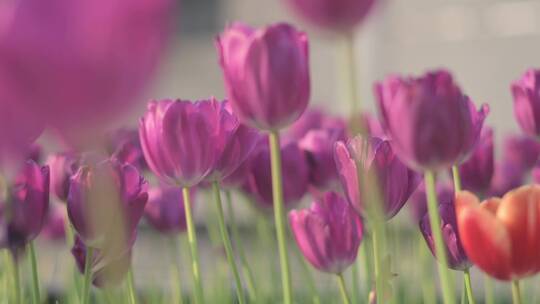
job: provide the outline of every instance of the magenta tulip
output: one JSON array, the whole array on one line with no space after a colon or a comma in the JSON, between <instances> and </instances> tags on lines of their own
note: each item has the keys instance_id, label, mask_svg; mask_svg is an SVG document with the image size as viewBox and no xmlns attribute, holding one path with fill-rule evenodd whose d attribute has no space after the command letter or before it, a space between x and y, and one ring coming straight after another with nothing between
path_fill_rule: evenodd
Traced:
<instances>
[{"instance_id":1,"label":"magenta tulip","mask_svg":"<svg viewBox=\"0 0 540 304\"><path fill-rule=\"evenodd\" d=\"M289 213L289 222L297 244L307 260L317 269L324 272L339 274L354 262L357 256L358 250L363 237L363 226L361 220L350 207L346 200L334 192L328 192L319 200L314 201L309 209L299 210L294 210Z\"/></svg>"},{"instance_id":2,"label":"magenta tulip","mask_svg":"<svg viewBox=\"0 0 540 304\"><path fill-rule=\"evenodd\" d=\"M462 93L449 72L442 70L437 70L416 78L404 78L393 76L388 77L383 82L375 84L375 93L377 97L381 120L387 134L392 140L392 145L396 153L406 164L416 169L431 170L443 169L463 162L472 151L480 135L483 123L489 111L489 107L484 104L478 112L469 98Z\"/></svg>"},{"instance_id":3,"label":"magenta tulip","mask_svg":"<svg viewBox=\"0 0 540 304\"><path fill-rule=\"evenodd\" d=\"M65 227L66 229L67 214L65 205L56 204L55 206L53 203L46 217L45 223L42 230L41 234L45 239L55 241L64 240L66 235Z\"/></svg>"},{"instance_id":4,"label":"magenta tulip","mask_svg":"<svg viewBox=\"0 0 540 304\"><path fill-rule=\"evenodd\" d=\"M521 168L525 172L529 172L536 163L540 155L540 143L534 137L521 135L511 135L505 137L503 143L503 157L505 161L510 162Z\"/></svg>"},{"instance_id":5,"label":"magenta tulip","mask_svg":"<svg viewBox=\"0 0 540 304\"><path fill-rule=\"evenodd\" d=\"M155 229L164 234L172 234L186 231L186 218L184 206L184 202L181 189L177 187L162 186L160 187L151 188L148 192L149 197L145 209L144 215L147 222ZM192 198L194 191L191 191Z\"/></svg>"},{"instance_id":6,"label":"magenta tulip","mask_svg":"<svg viewBox=\"0 0 540 304\"><path fill-rule=\"evenodd\" d=\"M50 154L46 161L46 162L50 168L50 184L52 193L60 200L64 202L66 201L68 196L71 176L75 174L80 165L80 161L76 154L69 152Z\"/></svg>"},{"instance_id":7,"label":"magenta tulip","mask_svg":"<svg viewBox=\"0 0 540 304\"><path fill-rule=\"evenodd\" d=\"M233 109L243 123L264 130L277 130L289 125L299 118L307 107L310 95L310 85L308 47L307 36L290 25L282 23L275 24L261 29L255 29L240 23L232 23L217 39L217 45L227 93Z\"/></svg>"},{"instance_id":8,"label":"magenta tulip","mask_svg":"<svg viewBox=\"0 0 540 304\"><path fill-rule=\"evenodd\" d=\"M515 117L522 130L529 135L538 137L540 134L540 70L530 68L532 69L527 70L521 78L512 83L511 88L514 100L514 111Z\"/></svg>"},{"instance_id":9,"label":"magenta tulip","mask_svg":"<svg viewBox=\"0 0 540 304\"><path fill-rule=\"evenodd\" d=\"M493 174L494 174L494 154L493 129L485 127L481 134L481 136L469 159L459 166L459 171L463 189L482 194L486 194L490 187Z\"/></svg>"},{"instance_id":10,"label":"magenta tulip","mask_svg":"<svg viewBox=\"0 0 540 304\"><path fill-rule=\"evenodd\" d=\"M111 155L111 157L116 159L123 163L127 163L136 167L140 170L146 169L147 167L142 150L137 129L129 129L121 128L110 134L108 144L108 151Z\"/></svg>"},{"instance_id":11,"label":"magenta tulip","mask_svg":"<svg viewBox=\"0 0 540 304\"><path fill-rule=\"evenodd\" d=\"M316 130L347 130L347 122L343 119L341 117L330 115L321 109L316 108L312 108L306 110L300 117L300 118L287 128L283 134L283 142L292 141L297 141L304 137L309 131Z\"/></svg>"}]
</instances>

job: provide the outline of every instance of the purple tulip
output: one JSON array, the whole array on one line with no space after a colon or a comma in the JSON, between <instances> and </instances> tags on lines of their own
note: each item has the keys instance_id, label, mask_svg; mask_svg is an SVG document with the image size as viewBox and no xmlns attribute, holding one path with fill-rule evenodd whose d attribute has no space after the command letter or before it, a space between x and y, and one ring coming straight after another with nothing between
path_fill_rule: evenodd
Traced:
<instances>
[{"instance_id":1,"label":"purple tulip","mask_svg":"<svg viewBox=\"0 0 540 304\"><path fill-rule=\"evenodd\" d=\"M334 192L327 192L321 200L314 201L309 209L299 210L294 210L289 213L289 222L298 246L305 257L316 269L325 272L338 274L342 272L355 261L361 241L363 237L363 226L361 220L350 207L346 200Z\"/></svg>"},{"instance_id":2,"label":"purple tulip","mask_svg":"<svg viewBox=\"0 0 540 304\"><path fill-rule=\"evenodd\" d=\"M362 137L358 136L346 142L338 142L335 147L335 161L340 177L341 183L349 201L357 212L361 215L365 213L364 191L362 183L359 184L359 171L357 168L357 164L361 165L363 170L370 176L377 177L377 184L381 191L383 205L382 210L388 220L396 215L419 185L421 179L419 175L404 165L393 152L390 141L374 137L370 137L365 140ZM365 150L368 155L363 155ZM366 143L368 147L364 146Z\"/></svg>"},{"instance_id":3,"label":"purple tulip","mask_svg":"<svg viewBox=\"0 0 540 304\"><path fill-rule=\"evenodd\" d=\"M468 269L472 265L467 256L461 243L458 229L454 204L455 195L454 194L450 187L438 188L438 199L439 205L438 209L441 219L441 226L448 263L448 267L455 270L463 270ZM420 222L420 229L433 255L435 256L435 245L433 236L431 230L429 215L425 213ZM425 191L421 191L424 197L426 198Z\"/></svg>"},{"instance_id":4,"label":"purple tulip","mask_svg":"<svg viewBox=\"0 0 540 304\"><path fill-rule=\"evenodd\" d=\"M307 191L309 180L309 166L305 155L296 143L291 142L281 147L283 182L283 193L285 206L291 208L300 201ZM273 206L270 154L268 146L264 142L257 152L250 158L250 170L247 176L246 181L242 188L260 206L267 209Z\"/></svg>"},{"instance_id":5,"label":"purple tulip","mask_svg":"<svg viewBox=\"0 0 540 304\"><path fill-rule=\"evenodd\" d=\"M41 234L41 236L48 240L56 241L59 240L64 240L66 235L65 226L66 228L67 214L66 209L64 205L57 205L55 206L51 206L47 215Z\"/></svg>"},{"instance_id":6,"label":"purple tulip","mask_svg":"<svg viewBox=\"0 0 540 304\"><path fill-rule=\"evenodd\" d=\"M340 117L327 114L324 110L316 108L311 109L307 109L300 117L300 118L296 121L283 132L283 142L292 141L297 141L304 137L309 131L316 130L347 130L347 122Z\"/></svg>"},{"instance_id":7,"label":"purple tulip","mask_svg":"<svg viewBox=\"0 0 540 304\"><path fill-rule=\"evenodd\" d=\"M146 169L147 167L144 157L139 139L138 129L127 129L121 128L109 135L108 150L112 157L118 159L122 163L127 163L136 167L140 170Z\"/></svg>"},{"instance_id":8,"label":"purple tulip","mask_svg":"<svg viewBox=\"0 0 540 304\"><path fill-rule=\"evenodd\" d=\"M540 184L540 160L533 169L532 174L533 181L538 184Z\"/></svg>"},{"instance_id":9,"label":"purple tulip","mask_svg":"<svg viewBox=\"0 0 540 304\"><path fill-rule=\"evenodd\" d=\"M79 159L74 153L68 152L58 153L49 155L46 162L50 168L50 186L53 194L60 200L64 202L66 201L68 196L71 176L76 172L79 167L80 163Z\"/></svg>"},{"instance_id":10,"label":"purple tulip","mask_svg":"<svg viewBox=\"0 0 540 304\"><path fill-rule=\"evenodd\" d=\"M0 95L3 104L6 100L15 101L25 115L11 117L15 119L26 118L16 124L26 129L27 115L36 123L41 122L54 126L65 135L75 135L81 130L94 132L101 122L124 112L142 91L150 79L162 54L172 28L172 0L52 0L45 2L38 0L24 0L2 5L0 13L3 17L0 29L0 81L3 85Z\"/></svg>"},{"instance_id":11,"label":"purple tulip","mask_svg":"<svg viewBox=\"0 0 540 304\"><path fill-rule=\"evenodd\" d=\"M494 154L493 129L488 127L483 129L481 136L470 158L459 166L459 172L461 179L463 189L482 194L486 194L490 187L493 174L494 174Z\"/></svg>"},{"instance_id":12,"label":"purple tulip","mask_svg":"<svg viewBox=\"0 0 540 304\"><path fill-rule=\"evenodd\" d=\"M183 197L182 196L182 189L175 187L163 186L159 187L151 188L148 192L149 197L145 209L144 215L148 223L155 229L164 234L172 234L186 231L186 220ZM192 198L194 191L190 191Z\"/></svg>"},{"instance_id":13,"label":"purple tulip","mask_svg":"<svg viewBox=\"0 0 540 304\"><path fill-rule=\"evenodd\" d=\"M36 238L41 231L48 211L49 203L49 169L47 166L41 167L31 160L28 160L15 177L11 184L7 185L6 194L0 193L0 248L8 248L15 252L23 248L29 242Z\"/></svg>"},{"instance_id":14,"label":"purple tulip","mask_svg":"<svg viewBox=\"0 0 540 304\"><path fill-rule=\"evenodd\" d=\"M286 1L297 14L313 24L322 28L337 31L348 32L353 30L353 28L363 21L371 10L376 0L289 0Z\"/></svg>"},{"instance_id":15,"label":"purple tulip","mask_svg":"<svg viewBox=\"0 0 540 304\"><path fill-rule=\"evenodd\" d=\"M430 72L419 78L405 78L390 76L384 81L375 85L375 93L377 97L382 123L388 135L392 140L392 145L395 151L404 162L415 169L430 170L443 169L462 162L472 151L479 137L483 123L489 111L489 107L484 104L478 112L469 98L462 93L460 89L454 82L450 73L443 70Z\"/></svg>"},{"instance_id":16,"label":"purple tulip","mask_svg":"<svg viewBox=\"0 0 540 304\"><path fill-rule=\"evenodd\" d=\"M425 184L421 183L417 189L411 196L408 205L410 211L414 222L418 225L424 216L428 212L427 205L427 199L426 195ZM438 202L453 201L454 195L453 186L445 183L439 183L438 181L436 187Z\"/></svg>"},{"instance_id":17,"label":"purple tulip","mask_svg":"<svg viewBox=\"0 0 540 304\"><path fill-rule=\"evenodd\" d=\"M40 145L36 143L33 143L33 144L29 146L28 155L27 154L27 159L32 160L37 163L41 163L42 158L43 154L43 147Z\"/></svg>"},{"instance_id":18,"label":"purple tulip","mask_svg":"<svg viewBox=\"0 0 540 304\"><path fill-rule=\"evenodd\" d=\"M275 24L261 29L255 29L240 23L232 23L217 39L217 46L224 77L226 90L233 109L243 123L264 130L277 130L289 125L299 118L307 107L310 95L310 85L308 47L308 40L306 34L298 31L290 25L282 23Z\"/></svg>"},{"instance_id":19,"label":"purple tulip","mask_svg":"<svg viewBox=\"0 0 540 304\"><path fill-rule=\"evenodd\" d=\"M505 161L510 162L521 168L525 172L529 172L535 165L540 155L540 143L533 137L521 135L513 135L505 137L503 147L503 157Z\"/></svg>"},{"instance_id":20,"label":"purple tulip","mask_svg":"<svg viewBox=\"0 0 540 304\"><path fill-rule=\"evenodd\" d=\"M93 285L97 287L105 287L118 286L124 279L131 265L132 251L132 247L135 240L135 235L130 239L130 244L122 250L115 250L113 251L94 248L92 252L92 259L90 262L90 271ZM71 250L72 255L74 256L77 267L81 273L84 273L85 264L88 247L79 236L77 236L73 247Z\"/></svg>"},{"instance_id":21,"label":"purple tulip","mask_svg":"<svg viewBox=\"0 0 540 304\"><path fill-rule=\"evenodd\" d=\"M511 88L514 100L514 111L515 117L522 130L529 135L538 137L540 134L540 70L531 68L525 72L525 74L518 80L512 83Z\"/></svg>"},{"instance_id":22,"label":"purple tulip","mask_svg":"<svg viewBox=\"0 0 540 304\"><path fill-rule=\"evenodd\" d=\"M134 166L127 164L122 164L115 160L107 160L94 165L82 166L72 178L67 201L68 216L73 226L84 242L93 247L99 247L111 238L124 238L134 233L137 225L144 212L144 208L148 198L147 183Z\"/></svg>"},{"instance_id":23,"label":"purple tulip","mask_svg":"<svg viewBox=\"0 0 540 304\"><path fill-rule=\"evenodd\" d=\"M505 194L511 190L516 188L524 184L526 175L521 166L517 165L513 162L507 160L503 160L495 163L494 173L492 179L490 187L488 193L487 197L501 197Z\"/></svg>"}]
</instances>

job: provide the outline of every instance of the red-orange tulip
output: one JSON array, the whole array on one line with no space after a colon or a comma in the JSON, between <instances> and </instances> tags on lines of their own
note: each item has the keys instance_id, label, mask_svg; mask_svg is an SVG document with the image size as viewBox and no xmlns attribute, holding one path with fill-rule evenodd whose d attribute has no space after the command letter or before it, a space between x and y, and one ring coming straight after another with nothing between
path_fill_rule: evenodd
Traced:
<instances>
[{"instance_id":1,"label":"red-orange tulip","mask_svg":"<svg viewBox=\"0 0 540 304\"><path fill-rule=\"evenodd\" d=\"M481 203L476 196L469 192L465 191L457 194L456 203L456 209L458 220L458 226L462 242L469 259L486 273L500 280L514 280L533 275L540 270L540 259L538 255L540 251L540 185L530 185L521 187L509 192L501 198L491 198Z\"/></svg>"}]
</instances>

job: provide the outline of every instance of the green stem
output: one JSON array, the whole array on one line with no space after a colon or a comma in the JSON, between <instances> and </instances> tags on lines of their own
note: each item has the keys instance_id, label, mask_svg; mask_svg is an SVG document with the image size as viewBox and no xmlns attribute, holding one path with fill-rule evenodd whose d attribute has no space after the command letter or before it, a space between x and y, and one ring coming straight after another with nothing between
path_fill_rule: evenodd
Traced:
<instances>
[{"instance_id":1,"label":"green stem","mask_svg":"<svg viewBox=\"0 0 540 304\"><path fill-rule=\"evenodd\" d=\"M466 291L468 302L470 304L475 304L474 294L473 293L471 280L470 273L469 269L465 269L467 270L464 270L464 280Z\"/></svg>"},{"instance_id":2,"label":"green stem","mask_svg":"<svg viewBox=\"0 0 540 304\"><path fill-rule=\"evenodd\" d=\"M359 285L359 277L358 279L359 274L359 270L361 259L357 256L356 260L352 266L352 270L351 272L353 288L352 287L351 299L352 303L358 303L360 298L359 291L360 290Z\"/></svg>"},{"instance_id":3,"label":"green stem","mask_svg":"<svg viewBox=\"0 0 540 304\"><path fill-rule=\"evenodd\" d=\"M495 302L493 294L493 286L492 281L490 277L486 275L484 275L484 292L485 304L494 304Z\"/></svg>"},{"instance_id":4,"label":"green stem","mask_svg":"<svg viewBox=\"0 0 540 304\"><path fill-rule=\"evenodd\" d=\"M454 165L452 168L453 181L454 187L454 192L456 193L461 191L462 189L461 179L460 177L459 170L457 165Z\"/></svg>"},{"instance_id":5,"label":"green stem","mask_svg":"<svg viewBox=\"0 0 540 304\"><path fill-rule=\"evenodd\" d=\"M14 303L17 304L21 304L22 302L22 291L20 281L20 277L19 266L17 262L17 260L14 253L11 253L12 271L13 278L14 298Z\"/></svg>"},{"instance_id":6,"label":"green stem","mask_svg":"<svg viewBox=\"0 0 540 304\"><path fill-rule=\"evenodd\" d=\"M220 190L218 182L214 181L212 184L216 206L218 213L218 222L221 236L229 265L232 271L236 286L236 290L239 304L245 304L245 299L242 282L239 274L234 255L229 234L227 228L225 224L223 208L221 200Z\"/></svg>"},{"instance_id":7,"label":"green stem","mask_svg":"<svg viewBox=\"0 0 540 304\"><path fill-rule=\"evenodd\" d=\"M189 188L185 187L181 190L183 190L183 199L186 216L187 227L188 237L188 241L190 248L192 263L192 270L194 282L194 295L196 304L203 304L204 302L199 263L198 247L195 226L192 214L191 205L191 200L189 190Z\"/></svg>"},{"instance_id":8,"label":"green stem","mask_svg":"<svg viewBox=\"0 0 540 304\"><path fill-rule=\"evenodd\" d=\"M516 280L512 281L512 292L513 304L521 304L522 302L520 288L519 280Z\"/></svg>"},{"instance_id":9,"label":"green stem","mask_svg":"<svg viewBox=\"0 0 540 304\"><path fill-rule=\"evenodd\" d=\"M35 304L39 304L40 302L40 294L39 281L38 272L37 261L34 243L32 240L29 245L29 250L31 263L32 279L32 295L33 303Z\"/></svg>"},{"instance_id":10,"label":"green stem","mask_svg":"<svg viewBox=\"0 0 540 304\"><path fill-rule=\"evenodd\" d=\"M274 213L278 245L280 260L284 304L292 304L292 296L291 279L287 249L285 222L282 181L281 154L280 150L279 135L278 131L271 131L269 135L269 140L271 159L271 167L272 179L273 197Z\"/></svg>"},{"instance_id":11,"label":"green stem","mask_svg":"<svg viewBox=\"0 0 540 304\"><path fill-rule=\"evenodd\" d=\"M91 270L91 264L93 256L93 248L91 247L87 247L87 251L85 261L83 286L81 303L84 304L89 304L90 302L90 287L92 279Z\"/></svg>"},{"instance_id":12,"label":"green stem","mask_svg":"<svg viewBox=\"0 0 540 304\"><path fill-rule=\"evenodd\" d=\"M132 304L137 304L137 298L135 285L133 271L131 267L128 272L128 285L129 303Z\"/></svg>"},{"instance_id":13,"label":"green stem","mask_svg":"<svg viewBox=\"0 0 540 304\"><path fill-rule=\"evenodd\" d=\"M175 237L170 237L169 243L170 251L170 256L172 265L171 268L172 268L173 284L172 288L173 292L173 303L183 304L182 290L181 283L181 275L178 261L180 254L179 255L178 245L176 241Z\"/></svg>"},{"instance_id":14,"label":"green stem","mask_svg":"<svg viewBox=\"0 0 540 304\"><path fill-rule=\"evenodd\" d=\"M383 273L383 267L382 262L383 252L382 248L383 244L383 233L384 233L382 225L378 223L376 219L372 221L373 226L372 233L372 239L373 255L374 263L375 285L375 292L378 299L383 299L385 296Z\"/></svg>"},{"instance_id":15,"label":"green stem","mask_svg":"<svg viewBox=\"0 0 540 304\"><path fill-rule=\"evenodd\" d=\"M349 304L351 303L348 295L346 290L346 286L344 278L342 273L338 273L340 274L337 274L338 283L340 291L341 296L342 298L343 304Z\"/></svg>"},{"instance_id":16,"label":"green stem","mask_svg":"<svg viewBox=\"0 0 540 304\"><path fill-rule=\"evenodd\" d=\"M447 266L448 265L446 253L443 241L440 216L438 210L438 206L435 182L435 176L433 172L429 170L425 172L425 178L426 192L428 204L428 211L432 233L434 237L436 253L436 257L439 262L437 262L443 295L444 304L451 304L456 303L455 296L449 272Z\"/></svg>"},{"instance_id":17,"label":"green stem","mask_svg":"<svg viewBox=\"0 0 540 304\"><path fill-rule=\"evenodd\" d=\"M368 298L372 288L372 273L371 265L372 267L371 250L370 246L371 242L371 238L365 232L360 249L361 261L356 262L357 264L362 263L362 265L357 267L363 267L364 269L365 281L367 282L366 287L366 295L367 295L366 299ZM355 285L354 288L358 288L358 285ZM353 303L358 303L357 301Z\"/></svg>"},{"instance_id":18,"label":"green stem","mask_svg":"<svg viewBox=\"0 0 540 304\"><path fill-rule=\"evenodd\" d=\"M240 259L242 266L242 272L245 279L249 297L251 302L256 303L259 298L258 292L254 282L253 273L249 264L246 257L242 240L238 228L235 218L234 208L232 206L231 192L226 190L226 197L227 209L230 217L232 234Z\"/></svg>"}]
</instances>

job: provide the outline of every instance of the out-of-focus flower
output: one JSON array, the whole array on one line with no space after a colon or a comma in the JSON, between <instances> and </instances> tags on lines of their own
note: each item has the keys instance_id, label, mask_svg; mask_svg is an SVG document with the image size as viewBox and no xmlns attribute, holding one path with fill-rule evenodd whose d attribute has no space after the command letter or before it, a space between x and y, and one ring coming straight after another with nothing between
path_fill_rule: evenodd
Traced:
<instances>
[{"instance_id":1,"label":"out-of-focus flower","mask_svg":"<svg viewBox=\"0 0 540 304\"><path fill-rule=\"evenodd\" d=\"M456 201L456 208L459 231L463 246L470 260L481 269L491 276L500 280L516 280L533 275L539 271L538 253L540 249L540 185L527 185L509 192L501 198L491 198L481 203L478 198L471 193L466 191L457 194Z\"/></svg>"},{"instance_id":2,"label":"out-of-focus flower","mask_svg":"<svg viewBox=\"0 0 540 304\"><path fill-rule=\"evenodd\" d=\"M292 208L294 204L299 202L307 191L309 180L309 166L305 155L295 142L291 142L281 147L283 188L284 203L286 207ZM273 204L271 170L270 153L267 145L263 145L250 160L250 170L247 176L246 181L242 188L258 205L267 208L271 208Z\"/></svg>"},{"instance_id":3,"label":"out-of-focus flower","mask_svg":"<svg viewBox=\"0 0 540 304\"><path fill-rule=\"evenodd\" d=\"M36 238L41 231L48 211L49 203L49 169L47 166L41 167L31 160L29 160L24 165L11 183L7 185L7 189L0 190L0 248L8 248L15 252L23 248L29 242ZM5 194L1 192L5 190Z\"/></svg>"},{"instance_id":4,"label":"out-of-focus flower","mask_svg":"<svg viewBox=\"0 0 540 304\"><path fill-rule=\"evenodd\" d=\"M521 167L517 165L513 162L502 160L503 161L496 162L495 165L494 173L488 194L490 196L500 197L509 191L520 186L524 183L526 176Z\"/></svg>"},{"instance_id":5,"label":"out-of-focus flower","mask_svg":"<svg viewBox=\"0 0 540 304\"><path fill-rule=\"evenodd\" d=\"M503 144L503 159L507 162L512 162L516 166L520 167L523 172L529 172L533 167L537 161L540 155L540 142L533 137L521 135L512 135L505 137Z\"/></svg>"},{"instance_id":6,"label":"out-of-focus flower","mask_svg":"<svg viewBox=\"0 0 540 304\"><path fill-rule=\"evenodd\" d=\"M28 154L27 159L33 160L34 162L38 164L41 162L43 154L43 150L42 146L36 143L33 144L29 146Z\"/></svg>"},{"instance_id":7,"label":"out-of-focus flower","mask_svg":"<svg viewBox=\"0 0 540 304\"><path fill-rule=\"evenodd\" d=\"M148 223L155 229L162 233L169 234L183 232L186 230L186 221L184 205L184 201L182 195L182 189L176 187L162 186L152 188L148 191L149 197L145 209L144 216ZM193 196L194 190L189 192Z\"/></svg>"},{"instance_id":8,"label":"out-of-focus flower","mask_svg":"<svg viewBox=\"0 0 540 304\"><path fill-rule=\"evenodd\" d=\"M515 117L522 130L527 134L533 136L540 136L540 70L530 68L527 70L521 78L512 83L511 88L514 100L514 111Z\"/></svg>"},{"instance_id":9,"label":"out-of-focus flower","mask_svg":"<svg viewBox=\"0 0 540 304\"><path fill-rule=\"evenodd\" d=\"M532 176L533 180L536 184L540 184L540 161L538 161L532 172Z\"/></svg>"},{"instance_id":10,"label":"out-of-focus flower","mask_svg":"<svg viewBox=\"0 0 540 304\"><path fill-rule=\"evenodd\" d=\"M131 265L132 247L135 240L135 235L131 239L129 244L124 249L112 251L106 249L92 248L92 257L90 263L90 271L93 285L97 287L107 287L116 286L120 284L126 275ZM88 247L81 238L77 236L71 252L75 260L77 267L81 273L84 273L85 263L88 251Z\"/></svg>"},{"instance_id":11,"label":"out-of-focus flower","mask_svg":"<svg viewBox=\"0 0 540 304\"><path fill-rule=\"evenodd\" d=\"M340 117L330 115L321 109L315 108L309 108L300 117L300 118L287 128L282 137L284 142L293 141L297 141L304 137L309 132L313 130L347 130L347 122Z\"/></svg>"},{"instance_id":12,"label":"out-of-focus flower","mask_svg":"<svg viewBox=\"0 0 540 304\"><path fill-rule=\"evenodd\" d=\"M130 164L136 167L140 170L143 170L147 168L139 139L138 130L121 128L115 131L109 135L108 150L112 157L117 159L121 162Z\"/></svg>"},{"instance_id":13,"label":"out-of-focus flower","mask_svg":"<svg viewBox=\"0 0 540 304\"><path fill-rule=\"evenodd\" d=\"M289 221L298 246L305 257L315 268L321 271L338 274L342 272L355 261L361 241L363 237L363 227L361 219L351 208L344 198L333 192L328 192L319 200L314 201L309 209L299 210L294 210L289 213Z\"/></svg>"},{"instance_id":14,"label":"out-of-focus flower","mask_svg":"<svg viewBox=\"0 0 540 304\"><path fill-rule=\"evenodd\" d=\"M408 206L412 214L411 214L415 224L418 224L427 213L428 212L427 205L427 201L425 184L422 182L415 192L411 196L409 201ZM436 188L438 200L439 203L444 202L453 202L455 195L453 189L449 184L443 183L437 183Z\"/></svg>"},{"instance_id":15,"label":"out-of-focus flower","mask_svg":"<svg viewBox=\"0 0 540 304\"><path fill-rule=\"evenodd\" d=\"M148 197L147 188L147 183L134 166L120 163L116 160L107 160L94 165L82 166L72 178L67 201L68 216L73 226L84 242L89 246L101 248L108 245L112 242L120 246L133 234L139 221L143 214Z\"/></svg>"},{"instance_id":16,"label":"out-of-focus flower","mask_svg":"<svg viewBox=\"0 0 540 304\"><path fill-rule=\"evenodd\" d=\"M354 27L364 20L374 5L375 0L288 0L286 1L297 14L311 23L324 29L346 32L352 31Z\"/></svg>"},{"instance_id":17,"label":"out-of-focus flower","mask_svg":"<svg viewBox=\"0 0 540 304\"><path fill-rule=\"evenodd\" d=\"M308 47L308 40L305 33L297 31L293 26L283 23L277 23L261 29L255 29L240 23L232 23L217 39L217 45L227 93L233 109L243 123L264 130L277 130L289 125L298 119L307 107L310 95L310 85Z\"/></svg>"},{"instance_id":18,"label":"out-of-focus flower","mask_svg":"<svg viewBox=\"0 0 540 304\"><path fill-rule=\"evenodd\" d=\"M67 217L66 207L63 205L58 205L56 206L51 206L47 215L41 234L46 239L55 241L58 240L64 240L66 235L66 230L65 232Z\"/></svg>"},{"instance_id":19,"label":"out-of-focus flower","mask_svg":"<svg viewBox=\"0 0 540 304\"><path fill-rule=\"evenodd\" d=\"M75 174L80 164L79 157L77 157L75 153L69 152L58 153L49 155L46 161L47 165L50 167L50 186L53 194L60 200L66 202L69 191L70 181L71 176Z\"/></svg>"},{"instance_id":20,"label":"out-of-focus flower","mask_svg":"<svg viewBox=\"0 0 540 304\"><path fill-rule=\"evenodd\" d=\"M180 100L174 101L170 100L156 101L149 103L147 112L139 124L139 133L142 147L146 161L151 170L162 180L169 184L184 187L191 187L201 182L213 169L221 152L216 147L223 139L217 137L220 133L220 120L226 115L231 115L222 111L222 106L215 98L193 102Z\"/></svg>"},{"instance_id":21,"label":"out-of-focus flower","mask_svg":"<svg viewBox=\"0 0 540 304\"><path fill-rule=\"evenodd\" d=\"M360 116L351 118L355 120L359 119L362 129L360 130L369 136L378 137L384 139L388 139L388 137L384 130L382 125L378 118L366 112L362 112Z\"/></svg>"},{"instance_id":22,"label":"out-of-focus flower","mask_svg":"<svg viewBox=\"0 0 540 304\"><path fill-rule=\"evenodd\" d=\"M346 142L338 142L335 147L335 161L340 177L341 183L349 201L359 214L364 214L366 206L364 201L367 191L378 191L371 189L364 189L366 183L359 183L359 175L361 171L357 169L357 164L363 167L359 169L366 171L368 177L372 176L377 178L377 184L381 191L382 205L382 211L387 219L389 219L396 215L412 194L420 183L420 176L402 163L394 153L389 141L380 139L375 137L371 137L364 139L358 136Z\"/></svg>"},{"instance_id":23,"label":"out-of-focus flower","mask_svg":"<svg viewBox=\"0 0 540 304\"><path fill-rule=\"evenodd\" d=\"M6 133L26 127L26 123L45 123L54 127L71 139L76 139L81 130L95 134L97 128L105 121L123 112L140 94L150 79L162 54L172 28L173 14L171 8L174 2L170 0L51 0L46 3L38 0L13 1L12 5L2 6L8 16L0 26L0 81L2 88L0 95L1 103L12 102L17 104L19 114L12 117L18 127L9 129Z\"/></svg>"},{"instance_id":24,"label":"out-of-focus flower","mask_svg":"<svg viewBox=\"0 0 540 304\"><path fill-rule=\"evenodd\" d=\"M494 172L494 154L493 131L491 128L484 128L481 134L481 136L470 158L459 166L459 172L461 179L463 189L477 193L484 194L489 190Z\"/></svg>"},{"instance_id":25,"label":"out-of-focus flower","mask_svg":"<svg viewBox=\"0 0 540 304\"><path fill-rule=\"evenodd\" d=\"M448 187L439 189L438 194L438 210L441 220L441 227L443 236L443 240L449 268L456 270L464 270L469 268L471 264L463 248L460 237L457 224L454 202L455 197L454 192ZM425 212L419 223L420 229L432 254L436 257L435 241L433 237L429 218L429 214Z\"/></svg>"},{"instance_id":26,"label":"out-of-focus flower","mask_svg":"<svg viewBox=\"0 0 540 304\"><path fill-rule=\"evenodd\" d=\"M460 88L456 85L450 73L443 70L437 70L416 78L405 78L393 76L388 77L383 82L375 84L375 92L383 126L388 135L392 140L392 145L395 151L404 162L415 169L428 170L444 169L464 161L471 152L479 137L483 123L489 111L489 107L485 103L478 112L471 100L461 92Z\"/></svg>"}]
</instances>

